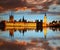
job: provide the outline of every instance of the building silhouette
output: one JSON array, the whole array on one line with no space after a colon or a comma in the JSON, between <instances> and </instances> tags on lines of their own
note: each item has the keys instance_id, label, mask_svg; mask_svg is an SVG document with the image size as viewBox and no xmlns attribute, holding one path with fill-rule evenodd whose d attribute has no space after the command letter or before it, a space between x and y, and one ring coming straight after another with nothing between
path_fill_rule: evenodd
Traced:
<instances>
[{"instance_id":1,"label":"building silhouette","mask_svg":"<svg viewBox=\"0 0 60 50\"><path fill-rule=\"evenodd\" d=\"M4 20L0 22L0 29L6 28L5 27L5 25L6 21Z\"/></svg>"},{"instance_id":2,"label":"building silhouette","mask_svg":"<svg viewBox=\"0 0 60 50\"><path fill-rule=\"evenodd\" d=\"M14 17L11 13L9 20L9 22L14 22Z\"/></svg>"},{"instance_id":3,"label":"building silhouette","mask_svg":"<svg viewBox=\"0 0 60 50\"><path fill-rule=\"evenodd\" d=\"M23 15L22 22L26 22L28 21L24 19L24 17Z\"/></svg>"},{"instance_id":4,"label":"building silhouette","mask_svg":"<svg viewBox=\"0 0 60 50\"><path fill-rule=\"evenodd\" d=\"M44 27L47 26L47 19L46 12L43 20L43 25Z\"/></svg>"},{"instance_id":5,"label":"building silhouette","mask_svg":"<svg viewBox=\"0 0 60 50\"><path fill-rule=\"evenodd\" d=\"M38 30L42 31L43 29L43 20L39 20L41 21L37 20L35 21L36 23L36 31L40 31Z\"/></svg>"}]
</instances>

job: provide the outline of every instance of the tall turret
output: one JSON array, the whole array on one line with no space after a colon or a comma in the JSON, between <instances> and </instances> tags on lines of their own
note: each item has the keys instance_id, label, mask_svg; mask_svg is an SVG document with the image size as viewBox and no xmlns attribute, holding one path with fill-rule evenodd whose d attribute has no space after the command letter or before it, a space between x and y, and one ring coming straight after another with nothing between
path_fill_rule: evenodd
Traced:
<instances>
[{"instance_id":1,"label":"tall turret","mask_svg":"<svg viewBox=\"0 0 60 50\"><path fill-rule=\"evenodd\" d=\"M23 15L22 21L24 22L24 17Z\"/></svg>"},{"instance_id":2,"label":"tall turret","mask_svg":"<svg viewBox=\"0 0 60 50\"><path fill-rule=\"evenodd\" d=\"M45 12L44 20L43 21L43 25L44 27L47 26L47 17Z\"/></svg>"},{"instance_id":3,"label":"tall turret","mask_svg":"<svg viewBox=\"0 0 60 50\"><path fill-rule=\"evenodd\" d=\"M9 22L14 22L14 16L12 15L12 11L11 14L9 18Z\"/></svg>"}]
</instances>

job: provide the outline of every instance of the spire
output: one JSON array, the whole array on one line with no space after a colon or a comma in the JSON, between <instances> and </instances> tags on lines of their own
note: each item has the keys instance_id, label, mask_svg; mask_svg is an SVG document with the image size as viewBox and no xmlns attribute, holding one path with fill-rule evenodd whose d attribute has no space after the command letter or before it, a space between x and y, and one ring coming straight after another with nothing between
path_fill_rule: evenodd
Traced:
<instances>
[{"instance_id":1,"label":"spire","mask_svg":"<svg viewBox=\"0 0 60 50\"><path fill-rule=\"evenodd\" d=\"M11 14L14 12L10 11L9 21L12 22L14 22L14 16Z\"/></svg>"},{"instance_id":2,"label":"spire","mask_svg":"<svg viewBox=\"0 0 60 50\"><path fill-rule=\"evenodd\" d=\"M24 22L24 15L22 21Z\"/></svg>"},{"instance_id":3,"label":"spire","mask_svg":"<svg viewBox=\"0 0 60 50\"><path fill-rule=\"evenodd\" d=\"M45 12L44 20L43 23L44 21L43 26L46 27L47 25L47 17Z\"/></svg>"},{"instance_id":4,"label":"spire","mask_svg":"<svg viewBox=\"0 0 60 50\"><path fill-rule=\"evenodd\" d=\"M45 15L46 17L46 12Z\"/></svg>"},{"instance_id":5,"label":"spire","mask_svg":"<svg viewBox=\"0 0 60 50\"><path fill-rule=\"evenodd\" d=\"M12 15L13 11L10 11L10 16L14 16Z\"/></svg>"}]
</instances>

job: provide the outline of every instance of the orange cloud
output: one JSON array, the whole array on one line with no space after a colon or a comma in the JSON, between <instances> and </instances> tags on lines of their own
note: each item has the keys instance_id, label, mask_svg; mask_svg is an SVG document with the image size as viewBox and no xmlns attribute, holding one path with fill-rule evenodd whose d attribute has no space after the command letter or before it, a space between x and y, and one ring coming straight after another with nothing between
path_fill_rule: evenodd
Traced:
<instances>
[{"instance_id":1,"label":"orange cloud","mask_svg":"<svg viewBox=\"0 0 60 50\"><path fill-rule=\"evenodd\" d=\"M37 6L39 6L44 7L39 11L43 11L48 10L50 5L55 4L59 4L60 6L60 0L1 0L0 3L0 11L15 10L16 11L21 10L32 9L30 10L35 9L39 10L38 9Z\"/></svg>"}]
</instances>

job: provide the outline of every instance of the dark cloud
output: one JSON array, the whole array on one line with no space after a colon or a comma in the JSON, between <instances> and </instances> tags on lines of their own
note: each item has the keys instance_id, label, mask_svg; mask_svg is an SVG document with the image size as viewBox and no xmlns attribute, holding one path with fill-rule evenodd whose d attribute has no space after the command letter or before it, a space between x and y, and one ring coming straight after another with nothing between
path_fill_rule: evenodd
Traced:
<instances>
[{"instance_id":1,"label":"dark cloud","mask_svg":"<svg viewBox=\"0 0 60 50\"><path fill-rule=\"evenodd\" d=\"M0 8L1 6L0 10L4 10L13 9L17 7L24 7L26 3L21 1L22 0L0 0Z\"/></svg>"},{"instance_id":2,"label":"dark cloud","mask_svg":"<svg viewBox=\"0 0 60 50\"><path fill-rule=\"evenodd\" d=\"M13 7L24 6L26 4L20 0L3 0L1 1L0 2L0 6L7 8L5 7Z\"/></svg>"},{"instance_id":3,"label":"dark cloud","mask_svg":"<svg viewBox=\"0 0 60 50\"><path fill-rule=\"evenodd\" d=\"M35 7L33 8L39 9L35 6L42 6L43 8L41 9L46 10L48 10L50 5L55 4L60 5L60 0L0 0L0 12L3 11L8 10L12 10L10 9L14 10L16 8L22 7L20 8L25 7L30 8Z\"/></svg>"}]
</instances>

